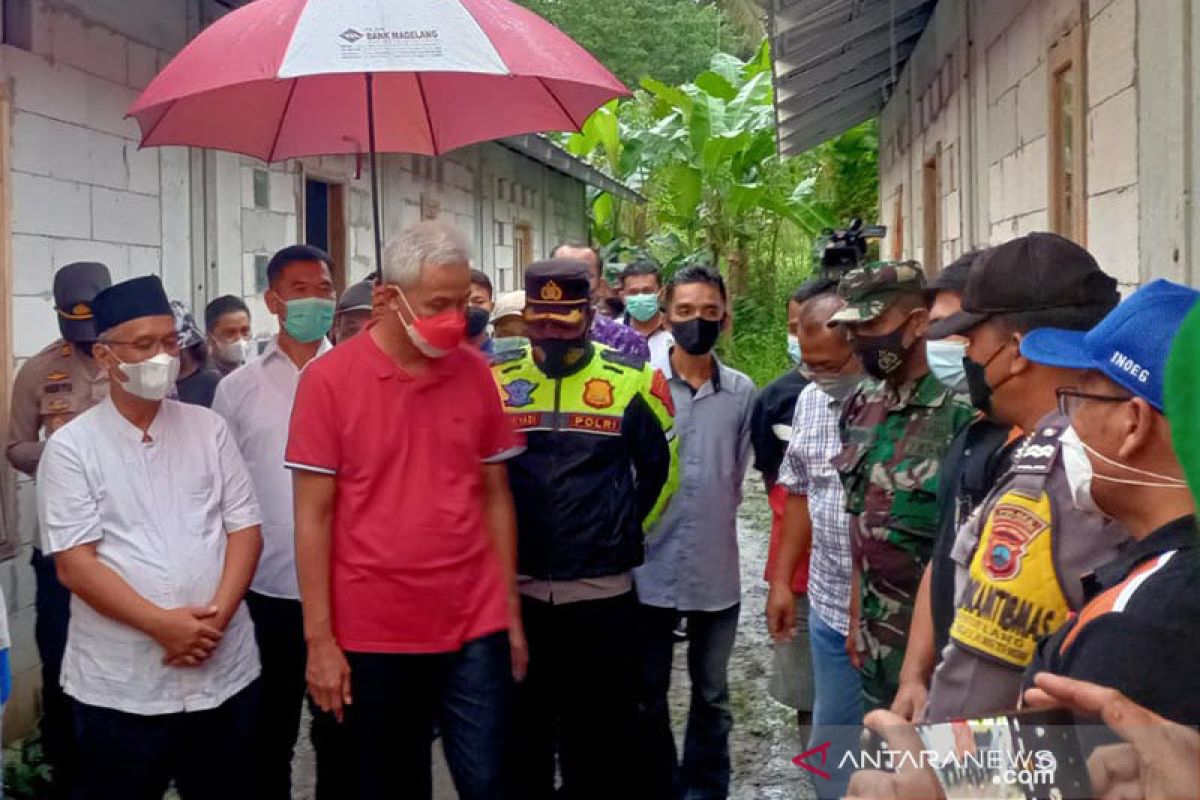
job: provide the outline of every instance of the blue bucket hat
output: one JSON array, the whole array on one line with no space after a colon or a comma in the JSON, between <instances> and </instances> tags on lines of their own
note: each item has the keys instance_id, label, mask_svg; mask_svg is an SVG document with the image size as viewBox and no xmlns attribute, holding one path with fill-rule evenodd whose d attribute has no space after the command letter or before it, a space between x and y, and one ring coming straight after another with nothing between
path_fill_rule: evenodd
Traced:
<instances>
[{"instance_id":1,"label":"blue bucket hat","mask_svg":"<svg viewBox=\"0 0 1200 800\"><path fill-rule=\"evenodd\" d=\"M1052 367L1096 370L1135 395L1141 397L1161 412L1164 408L1164 374L1175 335L1200 296L1200 292L1182 285L1159 279L1146 285L1116 307L1095 327L1087 333L1050 328L1033 330L1022 340L1021 353L1032 361Z\"/></svg>"}]
</instances>

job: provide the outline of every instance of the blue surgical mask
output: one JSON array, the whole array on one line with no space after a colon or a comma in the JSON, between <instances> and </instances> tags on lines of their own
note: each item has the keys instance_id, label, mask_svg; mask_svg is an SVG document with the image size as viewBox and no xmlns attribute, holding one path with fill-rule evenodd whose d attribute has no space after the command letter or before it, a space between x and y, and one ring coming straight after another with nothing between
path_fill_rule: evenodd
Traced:
<instances>
[{"instance_id":1,"label":"blue surgical mask","mask_svg":"<svg viewBox=\"0 0 1200 800\"><path fill-rule=\"evenodd\" d=\"M787 346L789 358L793 366L799 365L802 360L802 354L798 336L793 334L788 334L787 342Z\"/></svg>"},{"instance_id":2,"label":"blue surgical mask","mask_svg":"<svg viewBox=\"0 0 1200 800\"><path fill-rule=\"evenodd\" d=\"M497 337L492 339L493 351L497 354L517 350L529 346L530 341L527 337L521 336L510 336L506 337Z\"/></svg>"},{"instance_id":3,"label":"blue surgical mask","mask_svg":"<svg viewBox=\"0 0 1200 800\"><path fill-rule=\"evenodd\" d=\"M966 354L966 343L960 340L945 339L926 341L926 354L929 367L934 376L945 386L956 392L965 394L969 389L963 360Z\"/></svg>"},{"instance_id":4,"label":"blue surgical mask","mask_svg":"<svg viewBox=\"0 0 1200 800\"><path fill-rule=\"evenodd\" d=\"M640 322L647 322L660 312L658 294L637 294L624 297L626 310L631 317Z\"/></svg>"}]
</instances>

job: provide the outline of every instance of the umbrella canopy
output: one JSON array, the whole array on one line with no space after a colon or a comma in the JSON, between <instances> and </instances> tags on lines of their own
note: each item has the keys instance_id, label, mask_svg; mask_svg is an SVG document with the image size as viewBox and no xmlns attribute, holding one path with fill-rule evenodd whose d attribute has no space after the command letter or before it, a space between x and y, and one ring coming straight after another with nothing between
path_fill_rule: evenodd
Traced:
<instances>
[{"instance_id":1,"label":"umbrella canopy","mask_svg":"<svg viewBox=\"0 0 1200 800\"><path fill-rule=\"evenodd\" d=\"M532 132L578 129L592 110L628 90L582 47L537 15L506 0L257 0L220 18L191 42L164 68L129 109L141 127L144 146L180 145L212 148L245 154L267 161L338 153L407 152L435 155L481 141Z\"/></svg>"}]
</instances>

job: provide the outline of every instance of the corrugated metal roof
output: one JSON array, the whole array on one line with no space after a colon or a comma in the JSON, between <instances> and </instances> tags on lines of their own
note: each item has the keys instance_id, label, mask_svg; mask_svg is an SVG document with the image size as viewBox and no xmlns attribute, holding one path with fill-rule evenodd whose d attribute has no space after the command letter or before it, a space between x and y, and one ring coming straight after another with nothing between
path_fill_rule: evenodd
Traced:
<instances>
[{"instance_id":1,"label":"corrugated metal roof","mask_svg":"<svg viewBox=\"0 0 1200 800\"><path fill-rule=\"evenodd\" d=\"M543 136L534 134L527 134L498 140L498 144L520 153L544 165L593 187L607 192L623 200L639 204L646 202L646 198L634 190L587 163L575 157Z\"/></svg>"},{"instance_id":2,"label":"corrugated metal roof","mask_svg":"<svg viewBox=\"0 0 1200 800\"><path fill-rule=\"evenodd\" d=\"M893 84L928 23L938 0L770 0L770 34L774 56L775 102L780 154L797 154L878 114Z\"/></svg>"}]
</instances>

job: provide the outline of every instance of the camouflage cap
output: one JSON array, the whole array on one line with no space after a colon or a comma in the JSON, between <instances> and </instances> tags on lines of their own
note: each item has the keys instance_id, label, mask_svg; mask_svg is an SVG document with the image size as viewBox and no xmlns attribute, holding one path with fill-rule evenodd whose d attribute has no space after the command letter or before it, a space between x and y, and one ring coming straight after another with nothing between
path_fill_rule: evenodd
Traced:
<instances>
[{"instance_id":1,"label":"camouflage cap","mask_svg":"<svg viewBox=\"0 0 1200 800\"><path fill-rule=\"evenodd\" d=\"M921 266L915 261L895 262L895 261L870 264L847 272L838 285L838 294L846 301L846 306L831 317L830 326L842 323L864 323L874 320L886 311L898 296L909 294L921 295L925 287L925 277Z\"/></svg>"}]
</instances>

